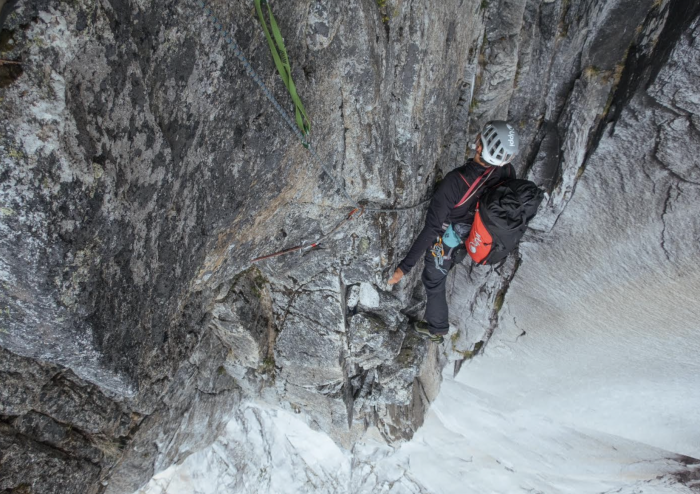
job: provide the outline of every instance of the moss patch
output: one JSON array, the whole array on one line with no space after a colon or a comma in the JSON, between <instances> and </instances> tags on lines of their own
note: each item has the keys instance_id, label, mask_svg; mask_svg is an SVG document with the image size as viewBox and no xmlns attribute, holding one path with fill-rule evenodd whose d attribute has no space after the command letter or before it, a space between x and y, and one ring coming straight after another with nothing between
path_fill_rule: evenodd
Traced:
<instances>
[{"instance_id":1,"label":"moss patch","mask_svg":"<svg viewBox=\"0 0 700 494\"><path fill-rule=\"evenodd\" d=\"M494 301L494 310L497 315L501 310L503 306L505 297L505 290L502 290L498 292Z\"/></svg>"},{"instance_id":2,"label":"moss patch","mask_svg":"<svg viewBox=\"0 0 700 494\"><path fill-rule=\"evenodd\" d=\"M274 356L271 354L264 359L262 363L258 368L258 373L263 374L269 376L272 380L274 382L276 375L276 368Z\"/></svg>"},{"instance_id":3,"label":"moss patch","mask_svg":"<svg viewBox=\"0 0 700 494\"><path fill-rule=\"evenodd\" d=\"M404 347L400 352L396 359L398 363L404 366L408 366L414 361L415 353L411 347Z\"/></svg>"},{"instance_id":4,"label":"moss patch","mask_svg":"<svg viewBox=\"0 0 700 494\"><path fill-rule=\"evenodd\" d=\"M390 16L389 9L388 0L376 0L377 7L379 8L381 19L384 24L388 23L390 19L391 15Z\"/></svg>"},{"instance_id":5,"label":"moss patch","mask_svg":"<svg viewBox=\"0 0 700 494\"><path fill-rule=\"evenodd\" d=\"M231 291L238 287L239 283L244 279L249 282L251 292L256 298L260 299L262 296L262 292L266 284L269 284L269 280L263 275L257 267L253 266L252 267L237 274L234 278L231 285Z\"/></svg>"},{"instance_id":6,"label":"moss patch","mask_svg":"<svg viewBox=\"0 0 700 494\"><path fill-rule=\"evenodd\" d=\"M254 275L251 286L251 293L258 298L262 298L262 291L267 283L269 285L269 281L262 274L257 268L251 268L255 270Z\"/></svg>"},{"instance_id":7,"label":"moss patch","mask_svg":"<svg viewBox=\"0 0 700 494\"><path fill-rule=\"evenodd\" d=\"M15 159L23 159L25 156L22 152L16 149L12 148L8 151L8 156Z\"/></svg>"},{"instance_id":8,"label":"moss patch","mask_svg":"<svg viewBox=\"0 0 700 494\"><path fill-rule=\"evenodd\" d=\"M478 341L474 346L473 350L465 350L463 351L455 350L455 352L461 355L464 360L468 360L474 357L480 352L484 345L484 341Z\"/></svg>"},{"instance_id":9,"label":"moss patch","mask_svg":"<svg viewBox=\"0 0 700 494\"><path fill-rule=\"evenodd\" d=\"M361 255L363 255L367 253L369 249L370 245L370 239L367 237L362 237L360 240L358 247L359 253Z\"/></svg>"}]
</instances>

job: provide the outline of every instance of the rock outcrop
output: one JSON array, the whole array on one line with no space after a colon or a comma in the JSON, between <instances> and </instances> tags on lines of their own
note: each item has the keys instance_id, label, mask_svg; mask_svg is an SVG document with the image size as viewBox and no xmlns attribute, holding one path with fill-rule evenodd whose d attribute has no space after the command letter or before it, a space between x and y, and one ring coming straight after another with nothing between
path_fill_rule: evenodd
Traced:
<instances>
[{"instance_id":1,"label":"rock outcrop","mask_svg":"<svg viewBox=\"0 0 700 494\"><path fill-rule=\"evenodd\" d=\"M444 348L417 339L408 332L409 320L420 315L422 296L418 267L393 291L384 283L422 226L423 206L395 212L370 212L349 221L317 248L250 264L251 258L315 240L332 230L353 208L334 183L336 179L360 203L388 209L421 204L442 173L461 163L481 123L493 117L517 121L525 148L515 167L547 188L549 196L525 242L542 242L557 234L560 217L575 194L614 194L613 190L582 187L610 152L623 155L619 167L625 200L614 200L620 216L646 208L649 200L660 213L659 262L671 265L697 253L697 220L690 213L698 198L695 152L697 127L698 50L691 42L700 9L680 0L430 2L423 0L336 3L326 0L273 4L288 49L298 89L313 122L312 145L335 178L323 173L248 75L214 24L225 26L280 103L289 106L250 2L211 2L217 21L208 18L198 1L9 1L2 9L1 58L19 63L0 65L3 131L0 142L0 490L10 492L134 492L155 473L211 443L245 398L304 415L309 424L348 448L370 429L390 444L412 437L438 390L441 368L449 361L458 367L479 352L504 322L501 309L509 303L509 287L522 277L528 256L517 253L500 269L459 267L449 280L453 329ZM588 235L597 209L582 210L569 240ZM644 154L630 152L637 126L643 129ZM562 263L579 263L578 250L561 248ZM632 193L642 186L654 188L647 202Z\"/></svg>"}]
</instances>

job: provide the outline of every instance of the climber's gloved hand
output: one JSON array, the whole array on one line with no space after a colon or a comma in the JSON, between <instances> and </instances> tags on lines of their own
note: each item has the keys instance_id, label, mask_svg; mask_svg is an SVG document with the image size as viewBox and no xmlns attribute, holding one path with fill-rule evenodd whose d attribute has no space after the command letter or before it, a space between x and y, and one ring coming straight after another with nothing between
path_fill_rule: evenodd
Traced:
<instances>
[{"instance_id":1,"label":"climber's gloved hand","mask_svg":"<svg viewBox=\"0 0 700 494\"><path fill-rule=\"evenodd\" d=\"M399 268L397 268L390 279L389 278L388 283L389 285L393 285L397 283L402 279L404 275L403 271Z\"/></svg>"}]
</instances>

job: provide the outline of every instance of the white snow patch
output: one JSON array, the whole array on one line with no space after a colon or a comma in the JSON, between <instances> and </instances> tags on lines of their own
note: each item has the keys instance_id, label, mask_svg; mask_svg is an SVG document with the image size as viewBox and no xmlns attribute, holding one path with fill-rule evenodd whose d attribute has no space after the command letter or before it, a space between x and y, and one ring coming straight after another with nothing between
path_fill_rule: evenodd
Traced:
<instances>
[{"instance_id":1,"label":"white snow patch","mask_svg":"<svg viewBox=\"0 0 700 494\"><path fill-rule=\"evenodd\" d=\"M138 494L204 494L235 493L258 494L294 494L304 492L312 492L333 494L345 491L350 479L350 455L342 450L325 434L315 431L292 414L279 410L264 409L252 404L246 404L228 424L224 433L212 446L187 458L181 465L175 465L156 475Z\"/></svg>"},{"instance_id":2,"label":"white snow patch","mask_svg":"<svg viewBox=\"0 0 700 494\"><path fill-rule=\"evenodd\" d=\"M501 493L506 494L544 493L596 494L604 492L619 492L623 494L691 494L690 488L679 484L670 474L680 468L671 453L637 442L591 430L578 430L562 424L552 418L523 409L515 403L478 390L465 384L466 378L454 379L446 375L441 392L413 440L397 449L374 442L357 444L352 454L339 448L325 435L311 429L296 416L283 411L262 409L254 405L246 405L228 425L224 434L211 447L191 456L183 463L158 474L138 494L280 493L427 494Z\"/></svg>"}]
</instances>

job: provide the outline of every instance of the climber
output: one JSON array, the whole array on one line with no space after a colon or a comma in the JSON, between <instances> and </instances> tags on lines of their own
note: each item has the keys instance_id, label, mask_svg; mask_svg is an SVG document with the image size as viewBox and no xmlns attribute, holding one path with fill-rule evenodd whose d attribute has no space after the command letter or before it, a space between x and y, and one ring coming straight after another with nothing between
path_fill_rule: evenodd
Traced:
<instances>
[{"instance_id":1,"label":"climber","mask_svg":"<svg viewBox=\"0 0 700 494\"><path fill-rule=\"evenodd\" d=\"M442 342L449 329L446 295L446 278L449 270L465 257L464 239L469 235L478 199L486 189L507 179L515 178L515 170L510 163L518 151L519 139L514 127L504 121L493 121L486 124L476 140L474 157L462 166L448 173L441 182L430 203L424 228L414 242L408 253L387 282L391 285L398 283L414 266L421 255L425 253L422 279L427 295L427 304L423 321L416 322L413 327L420 335L438 343Z\"/></svg>"}]
</instances>

